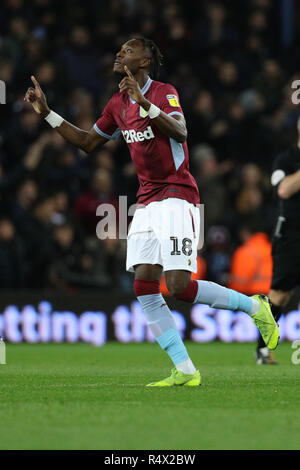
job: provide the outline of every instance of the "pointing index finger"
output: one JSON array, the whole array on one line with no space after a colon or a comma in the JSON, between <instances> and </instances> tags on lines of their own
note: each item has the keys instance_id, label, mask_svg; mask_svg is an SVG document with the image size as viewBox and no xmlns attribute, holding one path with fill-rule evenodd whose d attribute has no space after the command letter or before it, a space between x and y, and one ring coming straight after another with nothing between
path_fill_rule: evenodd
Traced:
<instances>
[{"instance_id":1,"label":"pointing index finger","mask_svg":"<svg viewBox=\"0 0 300 470\"><path fill-rule=\"evenodd\" d=\"M126 65L125 64L124 69L127 74L129 78L134 79L134 78L132 74Z\"/></svg>"},{"instance_id":2,"label":"pointing index finger","mask_svg":"<svg viewBox=\"0 0 300 470\"><path fill-rule=\"evenodd\" d=\"M31 79L34 84L36 88L40 89L40 86L38 82L34 76L31 76Z\"/></svg>"}]
</instances>

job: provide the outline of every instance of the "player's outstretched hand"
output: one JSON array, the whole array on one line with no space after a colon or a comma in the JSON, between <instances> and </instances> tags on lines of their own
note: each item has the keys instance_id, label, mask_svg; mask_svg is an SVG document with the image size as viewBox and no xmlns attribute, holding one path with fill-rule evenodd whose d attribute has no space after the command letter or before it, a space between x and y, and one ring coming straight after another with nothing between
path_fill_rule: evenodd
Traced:
<instances>
[{"instance_id":1,"label":"player's outstretched hand","mask_svg":"<svg viewBox=\"0 0 300 470\"><path fill-rule=\"evenodd\" d=\"M124 66L124 69L127 75L128 76L123 78L119 85L120 92L124 91L128 91L127 92L132 99L138 103L143 100L143 96L138 82L135 79L130 71L127 66Z\"/></svg>"},{"instance_id":2,"label":"player's outstretched hand","mask_svg":"<svg viewBox=\"0 0 300 470\"><path fill-rule=\"evenodd\" d=\"M34 76L31 76L31 79L34 85L34 88L30 87L28 89L25 95L24 100L25 102L30 103L31 103L34 109L37 113L42 115L42 117L46 117L50 112L50 110L47 104L46 98L38 82Z\"/></svg>"}]
</instances>

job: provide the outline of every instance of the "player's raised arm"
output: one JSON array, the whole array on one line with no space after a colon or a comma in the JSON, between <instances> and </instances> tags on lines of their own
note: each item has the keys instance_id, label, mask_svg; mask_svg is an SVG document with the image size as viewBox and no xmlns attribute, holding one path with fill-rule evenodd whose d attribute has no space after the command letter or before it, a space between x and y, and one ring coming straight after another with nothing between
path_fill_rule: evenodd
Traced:
<instances>
[{"instance_id":1,"label":"player's raised arm","mask_svg":"<svg viewBox=\"0 0 300 470\"><path fill-rule=\"evenodd\" d=\"M156 126L162 133L176 140L177 142L182 143L187 139L187 132L186 123L184 117L180 115L176 115L170 116L164 112L145 98L142 93L138 82L137 82L127 66L123 66L127 76L123 78L119 85L120 92L125 91L129 94L129 96L147 111L150 118L153 119Z\"/></svg>"},{"instance_id":2,"label":"player's raised arm","mask_svg":"<svg viewBox=\"0 0 300 470\"><path fill-rule=\"evenodd\" d=\"M32 104L34 110L39 114L63 137L70 143L87 152L91 152L97 147L107 142L108 139L100 135L92 128L88 131L82 130L63 119L63 118L49 108L47 102L46 98L38 82L34 76L30 76L35 88L29 87L24 97L24 101Z\"/></svg>"}]
</instances>

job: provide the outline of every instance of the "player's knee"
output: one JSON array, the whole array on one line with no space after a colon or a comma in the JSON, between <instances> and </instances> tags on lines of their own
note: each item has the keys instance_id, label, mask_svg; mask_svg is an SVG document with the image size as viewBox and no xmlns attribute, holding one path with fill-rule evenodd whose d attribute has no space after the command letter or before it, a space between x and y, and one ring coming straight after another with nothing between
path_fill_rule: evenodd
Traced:
<instances>
[{"instance_id":1,"label":"player's knee","mask_svg":"<svg viewBox=\"0 0 300 470\"><path fill-rule=\"evenodd\" d=\"M169 291L171 295L175 297L180 296L185 289L187 285L187 281L184 279L174 279L170 278L172 279L166 280L166 284Z\"/></svg>"}]
</instances>

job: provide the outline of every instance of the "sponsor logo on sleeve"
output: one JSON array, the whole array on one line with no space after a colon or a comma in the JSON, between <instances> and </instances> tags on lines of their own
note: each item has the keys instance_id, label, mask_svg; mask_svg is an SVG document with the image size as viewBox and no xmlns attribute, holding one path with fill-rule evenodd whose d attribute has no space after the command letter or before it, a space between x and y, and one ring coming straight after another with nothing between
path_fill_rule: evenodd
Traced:
<instances>
[{"instance_id":1,"label":"sponsor logo on sleeve","mask_svg":"<svg viewBox=\"0 0 300 470\"><path fill-rule=\"evenodd\" d=\"M166 95L167 98L169 103L172 107L178 107L180 106L179 103L178 99L176 95L170 94L171 95Z\"/></svg>"}]
</instances>

